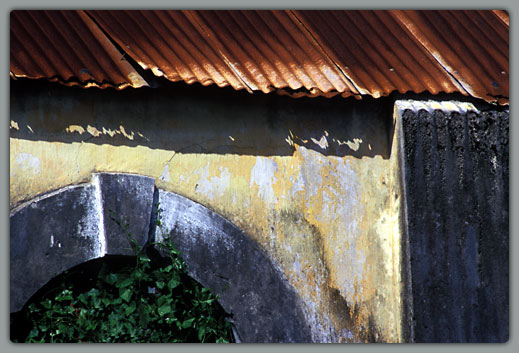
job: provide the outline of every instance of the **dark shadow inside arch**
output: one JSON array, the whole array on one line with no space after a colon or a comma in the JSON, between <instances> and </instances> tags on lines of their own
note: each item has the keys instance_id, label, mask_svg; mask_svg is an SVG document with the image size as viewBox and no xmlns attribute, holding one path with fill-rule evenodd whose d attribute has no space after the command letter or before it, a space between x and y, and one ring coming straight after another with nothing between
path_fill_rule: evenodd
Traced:
<instances>
[{"instance_id":1,"label":"dark shadow inside arch","mask_svg":"<svg viewBox=\"0 0 519 353\"><path fill-rule=\"evenodd\" d=\"M11 312L10 317L10 337L11 341L23 342L25 338L29 334L30 328L24 317L28 310L28 306L32 303L39 303L46 298L54 296L62 289L61 284L64 283L72 285L80 292L86 291L95 286L95 280L104 263L112 269L116 271L126 266L131 266L135 264L135 257L129 256L108 255L104 257L91 260L75 266L54 277L33 294L27 301L19 311Z\"/></svg>"},{"instance_id":2,"label":"dark shadow inside arch","mask_svg":"<svg viewBox=\"0 0 519 353\"><path fill-rule=\"evenodd\" d=\"M74 299L79 295L95 288L109 295L116 294L117 289L104 283L101 278L104 273L119 274L130 271L137 265L137 256L108 255L101 258L90 260L73 267L54 277L29 298L21 310L10 314L10 338L12 342L24 342L34 325L31 319L29 306L33 304L38 305L44 300L49 299L55 302L55 298L64 289L72 289ZM151 269L163 269L172 263L171 259L162 256L152 247L146 247L145 251L151 261ZM203 289L202 285L182 271L179 271L181 284L176 288L184 287L190 291L180 291L180 293L191 293L194 288ZM218 302L213 302L210 314L223 325L232 318L225 311ZM158 295L156 283L143 283L144 287L133 289L140 292L137 297ZM232 327L225 332L225 339L230 342L235 342ZM192 299L196 299L193 294L184 303L180 303L180 307L190 305ZM182 321L188 317L175 316ZM157 327L150 327L151 330L157 330ZM176 337L172 333L171 340ZM196 339L196 335L192 335L192 339ZM149 289L153 289L152 294ZM108 310L104 308L98 310Z\"/></svg>"}]
</instances>

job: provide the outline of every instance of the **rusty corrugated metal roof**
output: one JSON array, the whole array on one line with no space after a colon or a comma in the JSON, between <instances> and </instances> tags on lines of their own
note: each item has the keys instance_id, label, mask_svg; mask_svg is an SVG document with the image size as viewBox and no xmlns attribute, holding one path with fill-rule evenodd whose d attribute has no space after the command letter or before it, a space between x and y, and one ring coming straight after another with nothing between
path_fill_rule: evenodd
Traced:
<instances>
[{"instance_id":1,"label":"rusty corrugated metal roof","mask_svg":"<svg viewBox=\"0 0 519 353\"><path fill-rule=\"evenodd\" d=\"M19 11L11 11L10 22L10 77L46 78L53 81L58 81L69 86L78 85L85 87L115 87L120 89L128 86L139 87L148 85L144 80L128 62L84 11Z\"/></svg>"},{"instance_id":2,"label":"rusty corrugated metal roof","mask_svg":"<svg viewBox=\"0 0 519 353\"><path fill-rule=\"evenodd\" d=\"M430 54L463 88L470 95L490 101L498 99L507 101L509 96L509 38L508 27L494 11L458 11L393 11L394 17L398 19L403 27L412 33L417 43L425 47Z\"/></svg>"},{"instance_id":3,"label":"rusty corrugated metal roof","mask_svg":"<svg viewBox=\"0 0 519 353\"><path fill-rule=\"evenodd\" d=\"M295 96L356 96L369 95L375 97L385 96L395 91L402 92L460 93L508 105L509 88L508 45L509 19L506 11L385 11L381 10L353 11L118 11L103 11L32 12L14 11L11 16L11 72L13 76L56 79L66 83L112 85L117 87L136 86L128 77L119 62L113 62L113 56L126 54L142 68L173 81L198 82L205 86L211 84L267 93L274 91ZM27 36L45 39L38 45L24 42ZM98 74L87 80L81 74L85 68ZM52 31L66 33L65 42ZM95 43L104 43L104 54ZM89 29L81 32L76 28L81 25ZM78 60L85 63L71 67ZM46 65L49 60L55 65Z\"/></svg>"},{"instance_id":4,"label":"rusty corrugated metal roof","mask_svg":"<svg viewBox=\"0 0 519 353\"><path fill-rule=\"evenodd\" d=\"M424 47L416 45L412 38L399 25L389 11L297 11L296 16L301 20L303 24L322 46L324 51L329 54L334 63L355 83L359 91L363 94L370 94L376 97L385 96L396 90L402 93L409 91L420 92L428 90L432 93L457 91L456 85L450 77L426 51Z\"/></svg>"}]
</instances>

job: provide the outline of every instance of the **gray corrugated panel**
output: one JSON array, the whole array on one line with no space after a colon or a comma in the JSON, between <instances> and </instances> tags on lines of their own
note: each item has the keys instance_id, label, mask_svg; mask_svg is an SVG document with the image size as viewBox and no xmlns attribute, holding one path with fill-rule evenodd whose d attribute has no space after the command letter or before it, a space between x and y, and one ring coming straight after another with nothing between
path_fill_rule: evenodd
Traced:
<instances>
[{"instance_id":1,"label":"gray corrugated panel","mask_svg":"<svg viewBox=\"0 0 519 353\"><path fill-rule=\"evenodd\" d=\"M478 111L468 105L452 103L438 107L438 103L399 104L404 139L403 162L407 209L406 223L409 239L414 335L415 342L507 342L509 335L509 112Z\"/></svg>"}]
</instances>

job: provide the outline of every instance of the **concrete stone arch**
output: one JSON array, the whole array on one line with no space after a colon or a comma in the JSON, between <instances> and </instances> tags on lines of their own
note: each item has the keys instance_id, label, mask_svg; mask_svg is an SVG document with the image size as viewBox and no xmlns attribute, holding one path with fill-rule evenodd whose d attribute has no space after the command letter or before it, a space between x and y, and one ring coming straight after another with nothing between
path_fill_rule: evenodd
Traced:
<instances>
[{"instance_id":1,"label":"concrete stone arch","mask_svg":"<svg viewBox=\"0 0 519 353\"><path fill-rule=\"evenodd\" d=\"M81 263L108 255L132 255L126 235L112 218L112 214L128 222L129 230L141 246L154 238L161 239L162 233L156 230L153 217L159 204L163 228L170 231L174 243L183 255L191 276L218 295L220 304L233 318L236 334L241 342L311 342L310 326L302 312L300 299L281 273L258 245L231 223L205 207L182 196L155 188L154 179L140 175L102 173L94 174L90 183L67 187L36 198L12 210L10 217L10 312L19 311L31 296L56 275Z\"/></svg>"}]
</instances>

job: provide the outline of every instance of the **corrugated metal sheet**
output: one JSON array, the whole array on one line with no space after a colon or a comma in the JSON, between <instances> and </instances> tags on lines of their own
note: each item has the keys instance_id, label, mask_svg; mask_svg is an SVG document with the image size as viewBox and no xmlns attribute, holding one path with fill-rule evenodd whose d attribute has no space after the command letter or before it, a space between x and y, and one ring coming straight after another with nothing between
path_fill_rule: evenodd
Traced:
<instances>
[{"instance_id":1,"label":"corrugated metal sheet","mask_svg":"<svg viewBox=\"0 0 519 353\"><path fill-rule=\"evenodd\" d=\"M139 87L148 85L99 28L84 11L12 11L10 18L10 73L11 77L45 78L71 86L78 85L85 87L116 87L120 89L128 86Z\"/></svg>"},{"instance_id":2,"label":"corrugated metal sheet","mask_svg":"<svg viewBox=\"0 0 519 353\"><path fill-rule=\"evenodd\" d=\"M403 167L405 177L407 210L406 219L409 243L414 335L414 341L423 343L436 342L506 342L509 337L509 125L509 111L498 112L494 111L481 112L459 106L454 110L441 109L428 103L408 105L400 108L403 134Z\"/></svg>"},{"instance_id":3,"label":"corrugated metal sheet","mask_svg":"<svg viewBox=\"0 0 519 353\"><path fill-rule=\"evenodd\" d=\"M126 11L119 12L106 11L91 11L89 12L109 35L134 58L144 68L149 69L173 81L200 82L204 84L215 83L221 86L231 85L236 89L244 89L268 93L275 89L286 88L297 90L302 89L311 95L342 92L357 93L354 89L328 59L320 53L316 45L307 39L290 17L288 12L280 11Z\"/></svg>"},{"instance_id":4,"label":"corrugated metal sheet","mask_svg":"<svg viewBox=\"0 0 519 353\"><path fill-rule=\"evenodd\" d=\"M385 96L395 91L402 92L460 93L508 105L508 37L509 25L508 14L503 11L286 11L103 11L80 12L82 20L97 26L143 69L150 69L156 76L163 76L172 81L198 82L204 85L231 86L237 90L260 91L267 93L274 91L295 96L352 96L370 95L374 97ZM63 72L51 72L56 76L31 75L46 55L46 47L52 54L55 47L60 48L57 59L63 61L75 55L80 58L92 56L71 46L53 42L35 48L25 44L19 34L28 27L37 32L34 23L28 22L23 26L12 20L11 33L15 32L18 50L14 54L11 47L11 70L14 76L43 77L65 77L63 81L74 80L74 75L60 66ZM100 60L99 54L95 64L106 69L103 83L112 82L117 86L135 85L128 80L125 84L109 80L114 70ZM55 19L50 21L56 30L68 30L75 21L61 21ZM21 71L18 62L25 58L26 66ZM89 34L98 39L99 34L91 30ZM74 16L72 12L66 12L66 16ZM83 35L80 41L88 41Z\"/></svg>"},{"instance_id":5,"label":"corrugated metal sheet","mask_svg":"<svg viewBox=\"0 0 519 353\"><path fill-rule=\"evenodd\" d=\"M376 97L385 96L396 90L402 93L409 91L420 92L428 90L432 93L445 92L453 92L458 90L455 84L446 72L440 68L434 59L429 55L424 48L415 44L409 34L400 27L390 12L384 11L297 11L296 16L322 46L324 51L329 54L335 64L355 83L362 94L370 94Z\"/></svg>"},{"instance_id":6,"label":"corrugated metal sheet","mask_svg":"<svg viewBox=\"0 0 519 353\"><path fill-rule=\"evenodd\" d=\"M430 54L462 87L470 95L490 101L497 99L501 102L508 101L509 93L509 68L508 64L509 50L508 26L492 11L396 11L392 12L393 16L399 20L402 27L407 29L414 37L415 41L425 47Z\"/></svg>"},{"instance_id":7,"label":"corrugated metal sheet","mask_svg":"<svg viewBox=\"0 0 519 353\"><path fill-rule=\"evenodd\" d=\"M184 81L188 83L199 82L204 85L215 84L221 87L231 85L238 90L245 87L239 78L230 69L224 58L218 51L209 46L207 40L197 29L187 16L181 11L89 11L89 13L116 42L145 69L151 69L156 76L163 76L172 81Z\"/></svg>"}]
</instances>

